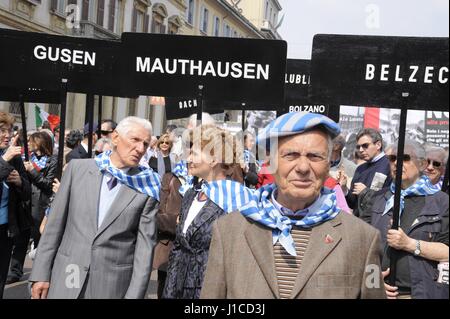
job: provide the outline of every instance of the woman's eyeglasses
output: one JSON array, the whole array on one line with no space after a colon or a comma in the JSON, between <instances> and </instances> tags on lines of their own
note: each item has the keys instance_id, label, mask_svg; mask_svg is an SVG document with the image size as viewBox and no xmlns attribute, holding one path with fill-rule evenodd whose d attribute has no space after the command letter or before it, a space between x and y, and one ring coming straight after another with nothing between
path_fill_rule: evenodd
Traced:
<instances>
[{"instance_id":1,"label":"woman's eyeglasses","mask_svg":"<svg viewBox=\"0 0 450 319\"><path fill-rule=\"evenodd\" d=\"M443 165L442 164L441 162L428 159L427 160L428 165L432 165L435 168L439 168Z\"/></svg>"},{"instance_id":2,"label":"woman's eyeglasses","mask_svg":"<svg viewBox=\"0 0 450 319\"><path fill-rule=\"evenodd\" d=\"M387 157L391 163L393 163L397 161L397 155L387 155ZM404 154L403 159L404 162L408 162L411 161L412 158L411 155L407 154Z\"/></svg>"}]
</instances>

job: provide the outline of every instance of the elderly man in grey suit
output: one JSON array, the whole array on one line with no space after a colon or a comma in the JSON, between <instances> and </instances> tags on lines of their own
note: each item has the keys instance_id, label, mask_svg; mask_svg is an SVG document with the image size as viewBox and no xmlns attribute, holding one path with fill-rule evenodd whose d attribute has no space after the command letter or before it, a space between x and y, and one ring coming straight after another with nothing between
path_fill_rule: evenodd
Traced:
<instances>
[{"instance_id":1,"label":"elderly man in grey suit","mask_svg":"<svg viewBox=\"0 0 450 319\"><path fill-rule=\"evenodd\" d=\"M128 117L121 121L112 135L113 150L102 154L96 158L71 161L64 174L60 188L51 207L48 223L39 245L30 280L32 284L32 298L61 298L65 299L84 298L115 298L144 298L150 279L153 251L156 242L155 217L159 204L160 178L154 171L138 166L149 145L152 133L151 123L146 120L135 117Z\"/></svg>"},{"instance_id":2,"label":"elderly man in grey suit","mask_svg":"<svg viewBox=\"0 0 450 319\"><path fill-rule=\"evenodd\" d=\"M270 163L274 170L275 183L264 186L255 192L250 202L242 207L239 212L230 214L217 221L213 228L213 234L205 279L200 298L228 298L232 299L255 298L259 299L280 298L386 298L380 264L380 236L377 230L355 217L340 210L334 192L323 187L329 171L332 139L340 133L340 127L324 115L305 113L291 113L283 115L269 124L259 137L259 145L270 146Z\"/></svg>"}]
</instances>

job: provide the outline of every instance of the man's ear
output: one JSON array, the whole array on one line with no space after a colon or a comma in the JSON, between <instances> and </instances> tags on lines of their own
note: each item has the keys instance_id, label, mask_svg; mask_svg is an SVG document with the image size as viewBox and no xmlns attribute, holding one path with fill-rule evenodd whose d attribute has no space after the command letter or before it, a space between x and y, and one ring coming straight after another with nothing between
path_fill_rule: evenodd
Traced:
<instances>
[{"instance_id":1,"label":"man's ear","mask_svg":"<svg viewBox=\"0 0 450 319\"><path fill-rule=\"evenodd\" d=\"M382 142L381 141L377 141L375 144L377 145L379 151L380 150L382 149Z\"/></svg>"},{"instance_id":2,"label":"man's ear","mask_svg":"<svg viewBox=\"0 0 450 319\"><path fill-rule=\"evenodd\" d=\"M114 130L112 134L111 133L111 138L113 146L116 147L117 147L117 146L119 142L120 136L117 131Z\"/></svg>"}]
</instances>

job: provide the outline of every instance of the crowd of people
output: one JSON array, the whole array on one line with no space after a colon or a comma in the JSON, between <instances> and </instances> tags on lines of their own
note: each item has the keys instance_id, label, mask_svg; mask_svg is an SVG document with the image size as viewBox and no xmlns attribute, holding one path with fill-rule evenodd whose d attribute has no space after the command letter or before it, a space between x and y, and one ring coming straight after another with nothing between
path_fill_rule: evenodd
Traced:
<instances>
[{"instance_id":1,"label":"crowd of people","mask_svg":"<svg viewBox=\"0 0 450 319\"><path fill-rule=\"evenodd\" d=\"M0 112L0 286L0 299L5 285L21 281L26 254L34 261L29 281L31 298L144 298L150 281L151 271L157 271L157 298L184 299L213 298L346 298L437 299L448 298L449 218L449 197L442 189L449 151L434 145L422 145L410 140L405 141L400 202L400 228L392 229L398 145L385 145L381 134L375 129L366 128L356 133L356 147L349 150L338 124L323 115L307 113L291 113L280 116L259 131L234 134L218 126L209 114L203 114L201 126L195 115L191 116L185 129L170 124L162 136L154 136L151 123L144 119L129 116L118 123L105 119L99 127L65 131L65 146L58 145L60 129L41 128L29 133L25 142L20 132L13 132L14 118L9 113ZM64 147L64 166L61 182L56 175L58 147ZM397 260L394 281L389 267L393 258ZM93 143L93 157L88 154L89 138ZM354 154L354 161L344 157L345 153ZM29 156L24 155L24 143L28 145Z\"/></svg>"}]
</instances>

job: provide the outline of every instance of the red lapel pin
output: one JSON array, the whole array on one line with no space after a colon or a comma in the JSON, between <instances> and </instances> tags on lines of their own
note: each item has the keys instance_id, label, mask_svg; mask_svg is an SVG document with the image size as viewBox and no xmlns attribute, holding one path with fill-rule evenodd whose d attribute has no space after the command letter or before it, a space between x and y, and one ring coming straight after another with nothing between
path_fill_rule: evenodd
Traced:
<instances>
[{"instance_id":1,"label":"red lapel pin","mask_svg":"<svg viewBox=\"0 0 450 319\"><path fill-rule=\"evenodd\" d=\"M334 242L334 240L328 233L325 238L325 243L329 244Z\"/></svg>"}]
</instances>

